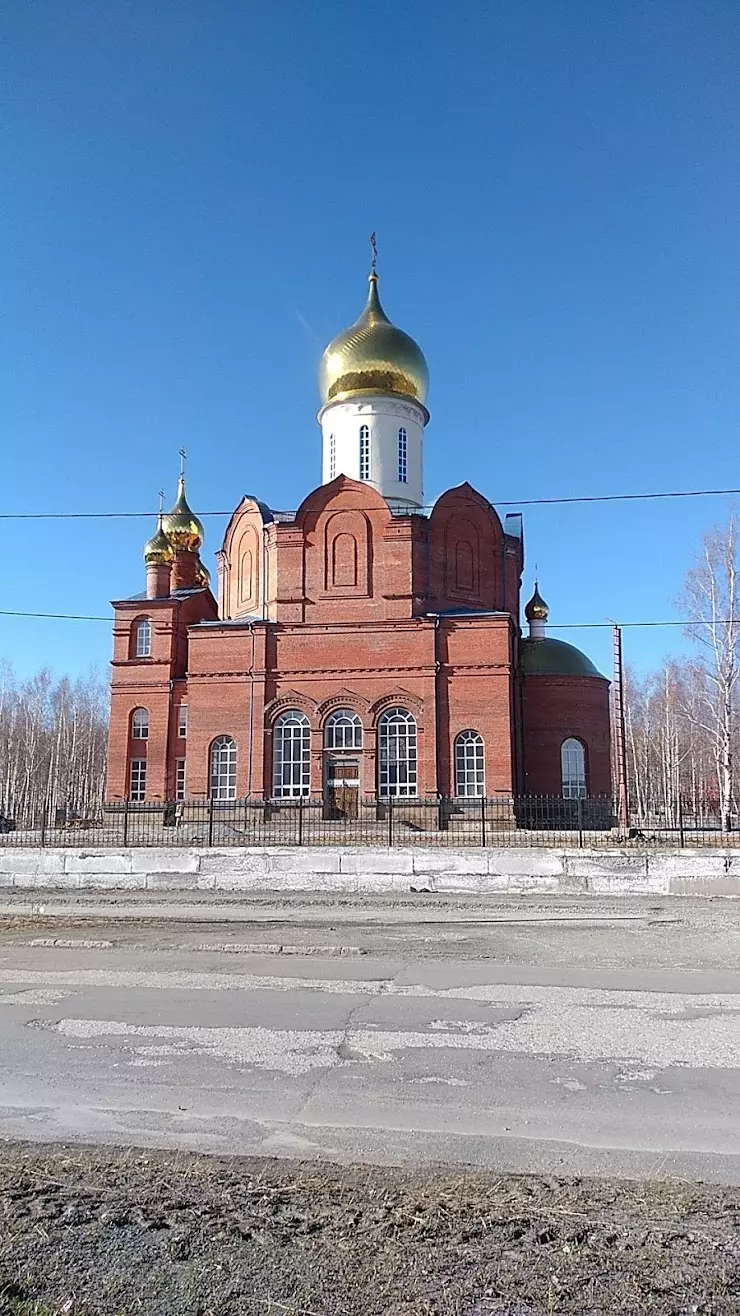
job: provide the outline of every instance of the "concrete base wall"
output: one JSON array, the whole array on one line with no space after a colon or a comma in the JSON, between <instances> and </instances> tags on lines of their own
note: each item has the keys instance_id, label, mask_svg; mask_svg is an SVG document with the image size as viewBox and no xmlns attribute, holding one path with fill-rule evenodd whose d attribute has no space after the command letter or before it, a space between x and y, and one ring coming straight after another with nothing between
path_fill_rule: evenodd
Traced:
<instances>
[{"instance_id":1,"label":"concrete base wall","mask_svg":"<svg viewBox=\"0 0 740 1316\"><path fill-rule=\"evenodd\" d=\"M133 890L204 890L252 893L286 891L334 891L338 893L407 893L412 890L471 894L522 893L636 895L740 896L740 850L630 852L626 850L484 849L279 848L267 847L247 849L130 849L122 850L60 849L36 850L3 848L0 852L0 889Z\"/></svg>"}]
</instances>

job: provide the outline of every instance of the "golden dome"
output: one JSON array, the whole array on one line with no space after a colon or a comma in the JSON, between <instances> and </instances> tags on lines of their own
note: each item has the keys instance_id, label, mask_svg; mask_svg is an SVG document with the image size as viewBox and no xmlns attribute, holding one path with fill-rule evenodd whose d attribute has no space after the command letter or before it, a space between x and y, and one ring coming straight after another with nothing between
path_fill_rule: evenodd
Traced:
<instances>
[{"instance_id":1,"label":"golden dome","mask_svg":"<svg viewBox=\"0 0 740 1316\"><path fill-rule=\"evenodd\" d=\"M204 588L210 587L211 577L209 570L205 566L199 558L196 568L196 580L198 585Z\"/></svg>"},{"instance_id":2,"label":"golden dome","mask_svg":"<svg viewBox=\"0 0 740 1316\"><path fill-rule=\"evenodd\" d=\"M184 477L181 473L178 483L178 497L171 511L163 516L163 531L175 551L197 551L202 545L204 538L204 529L202 523L192 511L186 501Z\"/></svg>"},{"instance_id":3,"label":"golden dome","mask_svg":"<svg viewBox=\"0 0 740 1316\"><path fill-rule=\"evenodd\" d=\"M319 367L319 385L322 405L370 394L391 394L414 400L424 406L428 390L428 369L423 353L412 338L389 321L380 303L377 286L378 276L371 273L367 305L355 324L341 332L326 348Z\"/></svg>"},{"instance_id":4,"label":"golden dome","mask_svg":"<svg viewBox=\"0 0 740 1316\"><path fill-rule=\"evenodd\" d=\"M537 621L547 622L549 615L549 607L539 593L538 582L535 580L535 585L534 594L525 607L525 617L528 622Z\"/></svg>"},{"instance_id":5,"label":"golden dome","mask_svg":"<svg viewBox=\"0 0 740 1316\"><path fill-rule=\"evenodd\" d=\"M158 527L154 536L146 543L143 555L146 566L170 564L173 560L174 555L172 547L164 531L162 513L159 513Z\"/></svg>"}]
</instances>

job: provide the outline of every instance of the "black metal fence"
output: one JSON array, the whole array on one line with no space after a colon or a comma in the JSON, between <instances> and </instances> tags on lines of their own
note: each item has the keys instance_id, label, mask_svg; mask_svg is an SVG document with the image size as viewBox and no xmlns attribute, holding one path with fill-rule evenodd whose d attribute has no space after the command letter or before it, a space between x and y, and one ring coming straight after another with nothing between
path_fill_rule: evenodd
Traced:
<instances>
[{"instance_id":1,"label":"black metal fence","mask_svg":"<svg viewBox=\"0 0 740 1316\"><path fill-rule=\"evenodd\" d=\"M625 829L618 826L611 798L567 800L559 797L503 796L481 799L359 799L355 816L335 816L322 798L287 801L244 800L155 803L117 802L105 805L92 817L67 816L63 810L23 822L0 814L0 846L41 847L154 847L316 846L557 847L610 848L616 846L727 847L740 844L740 832L723 830L712 819L642 820Z\"/></svg>"}]
</instances>

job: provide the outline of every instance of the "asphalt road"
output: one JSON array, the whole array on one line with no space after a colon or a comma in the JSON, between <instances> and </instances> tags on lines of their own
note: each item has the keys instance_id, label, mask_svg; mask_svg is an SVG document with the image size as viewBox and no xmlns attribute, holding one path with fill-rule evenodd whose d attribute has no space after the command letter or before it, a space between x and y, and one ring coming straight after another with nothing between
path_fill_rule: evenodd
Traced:
<instances>
[{"instance_id":1,"label":"asphalt road","mask_svg":"<svg viewBox=\"0 0 740 1316\"><path fill-rule=\"evenodd\" d=\"M24 918L20 901L0 920L0 1136L11 1139L72 1140L339 1160L468 1164L508 1170L665 1176L673 1174L740 1184L740 906L730 901L554 899L525 901L419 897L400 900L228 900L183 908L183 897L164 897L149 906L110 895L95 906L88 893L83 902L43 902L44 917Z\"/></svg>"}]
</instances>

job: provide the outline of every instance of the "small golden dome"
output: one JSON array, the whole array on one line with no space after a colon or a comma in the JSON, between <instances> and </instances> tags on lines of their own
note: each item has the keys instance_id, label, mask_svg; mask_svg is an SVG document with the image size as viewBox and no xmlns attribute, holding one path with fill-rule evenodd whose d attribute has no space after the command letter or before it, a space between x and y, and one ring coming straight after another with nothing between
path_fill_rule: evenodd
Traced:
<instances>
[{"instance_id":1,"label":"small golden dome","mask_svg":"<svg viewBox=\"0 0 740 1316\"><path fill-rule=\"evenodd\" d=\"M172 547L164 531L162 514L160 512L158 522L158 527L154 536L146 543L143 553L145 564L149 566L171 564L174 556Z\"/></svg>"},{"instance_id":2,"label":"small golden dome","mask_svg":"<svg viewBox=\"0 0 740 1316\"><path fill-rule=\"evenodd\" d=\"M537 621L547 622L549 615L549 607L539 593L537 580L535 584L534 594L525 607L525 617L528 622Z\"/></svg>"},{"instance_id":3,"label":"small golden dome","mask_svg":"<svg viewBox=\"0 0 740 1316\"><path fill-rule=\"evenodd\" d=\"M163 521L164 532L175 551L198 551L204 541L204 529L202 523L189 507L185 494L185 479L181 473L178 483L178 497L171 511L164 516Z\"/></svg>"},{"instance_id":4,"label":"small golden dome","mask_svg":"<svg viewBox=\"0 0 740 1316\"><path fill-rule=\"evenodd\" d=\"M427 365L422 351L411 337L388 320L379 300L377 274L371 273L367 305L357 322L339 334L326 348L319 367L319 386L322 405L369 394L386 393L411 399L425 406L429 382Z\"/></svg>"},{"instance_id":5,"label":"small golden dome","mask_svg":"<svg viewBox=\"0 0 740 1316\"><path fill-rule=\"evenodd\" d=\"M199 558L196 568L196 580L198 585L204 588L210 587L211 580L211 576L209 571Z\"/></svg>"}]
</instances>

